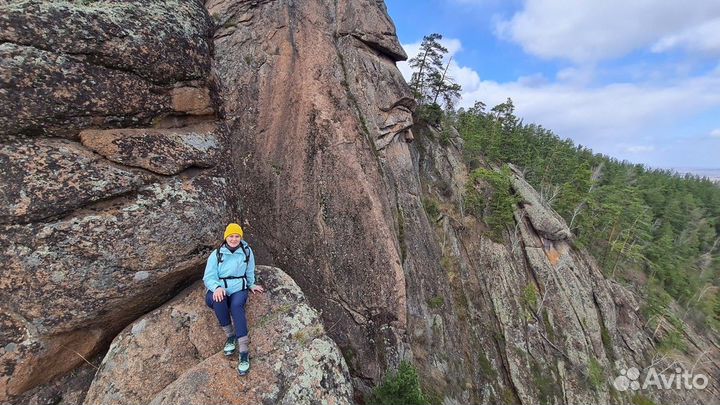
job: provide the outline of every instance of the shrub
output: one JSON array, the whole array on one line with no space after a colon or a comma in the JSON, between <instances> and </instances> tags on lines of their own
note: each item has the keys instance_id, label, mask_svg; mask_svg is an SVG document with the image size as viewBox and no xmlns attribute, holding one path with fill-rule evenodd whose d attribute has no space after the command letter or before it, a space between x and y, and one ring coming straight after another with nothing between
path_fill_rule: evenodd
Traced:
<instances>
[{"instance_id":1,"label":"shrub","mask_svg":"<svg viewBox=\"0 0 720 405\"><path fill-rule=\"evenodd\" d=\"M427 300L428 306L432 309L439 309L444 303L444 299L440 296L436 296Z\"/></svg>"},{"instance_id":2,"label":"shrub","mask_svg":"<svg viewBox=\"0 0 720 405\"><path fill-rule=\"evenodd\" d=\"M443 115L443 111L440 105L434 103L427 105L420 105L416 108L415 113L421 120L437 126L439 125L442 119Z\"/></svg>"},{"instance_id":3,"label":"shrub","mask_svg":"<svg viewBox=\"0 0 720 405\"><path fill-rule=\"evenodd\" d=\"M463 209L464 213L474 216L479 219L482 218L485 203L482 197L475 187L473 182L467 182L465 192L463 200Z\"/></svg>"},{"instance_id":4,"label":"shrub","mask_svg":"<svg viewBox=\"0 0 720 405\"><path fill-rule=\"evenodd\" d=\"M386 376L382 384L374 389L370 399L369 404L378 405L427 405L429 404L422 392L417 371L409 362L404 361L400 363L397 371Z\"/></svg>"},{"instance_id":5,"label":"shrub","mask_svg":"<svg viewBox=\"0 0 720 405\"><path fill-rule=\"evenodd\" d=\"M687 351L687 344L684 338L685 325L670 308L670 303L673 299L662 287L658 282L652 279L645 289L645 294L646 300L642 309L643 314L648 318L648 324L651 328L655 328L665 320L671 327L667 334L660 340L657 348L660 353L667 353L676 350L683 351Z\"/></svg>"},{"instance_id":6,"label":"shrub","mask_svg":"<svg viewBox=\"0 0 720 405\"><path fill-rule=\"evenodd\" d=\"M470 204L475 205L467 211L476 215L478 204L483 204L484 221L491 229L496 240L502 239L502 233L506 226L514 223L513 213L518 200L516 196L511 193L510 170L506 165L502 170L496 171L480 168L473 171L470 178L469 185L465 198L466 202L466 208ZM490 186L488 190L489 197L485 198L476 194L475 185L478 181L482 181Z\"/></svg>"},{"instance_id":7,"label":"shrub","mask_svg":"<svg viewBox=\"0 0 720 405\"><path fill-rule=\"evenodd\" d=\"M437 220L437 219L440 214L440 209L438 203L434 199L427 197L422 200L424 208L427 214L429 219L433 222Z\"/></svg>"},{"instance_id":8,"label":"shrub","mask_svg":"<svg viewBox=\"0 0 720 405\"><path fill-rule=\"evenodd\" d=\"M687 344L685 341L683 334L679 331L673 330L663 337L658 345L658 351L661 353L668 353L674 350L686 352L687 350Z\"/></svg>"}]
</instances>

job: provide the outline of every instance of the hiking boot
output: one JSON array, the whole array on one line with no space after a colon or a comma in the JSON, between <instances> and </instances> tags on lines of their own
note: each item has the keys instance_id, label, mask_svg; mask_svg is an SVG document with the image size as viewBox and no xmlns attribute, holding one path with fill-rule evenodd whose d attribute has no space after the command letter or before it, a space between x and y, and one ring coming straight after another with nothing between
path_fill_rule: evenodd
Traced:
<instances>
[{"instance_id":1,"label":"hiking boot","mask_svg":"<svg viewBox=\"0 0 720 405\"><path fill-rule=\"evenodd\" d=\"M231 336L227 338L223 351L225 356L229 356L233 354L235 352L236 346L236 338L235 336Z\"/></svg>"},{"instance_id":2,"label":"hiking boot","mask_svg":"<svg viewBox=\"0 0 720 405\"><path fill-rule=\"evenodd\" d=\"M239 358L239 363L237 368L239 375L243 376L248 374L250 367L249 353L247 352L241 352Z\"/></svg>"}]
</instances>

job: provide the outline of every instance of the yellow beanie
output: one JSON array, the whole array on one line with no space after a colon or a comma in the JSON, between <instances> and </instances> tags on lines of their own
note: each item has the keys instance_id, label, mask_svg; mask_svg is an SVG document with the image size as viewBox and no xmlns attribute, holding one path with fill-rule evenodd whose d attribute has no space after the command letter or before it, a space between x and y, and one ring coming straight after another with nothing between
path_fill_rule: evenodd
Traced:
<instances>
[{"instance_id":1,"label":"yellow beanie","mask_svg":"<svg viewBox=\"0 0 720 405\"><path fill-rule=\"evenodd\" d=\"M235 223L230 223L226 228L224 234L224 239L226 239L231 235L235 234L239 234L242 239L243 235L243 230L239 224Z\"/></svg>"}]
</instances>

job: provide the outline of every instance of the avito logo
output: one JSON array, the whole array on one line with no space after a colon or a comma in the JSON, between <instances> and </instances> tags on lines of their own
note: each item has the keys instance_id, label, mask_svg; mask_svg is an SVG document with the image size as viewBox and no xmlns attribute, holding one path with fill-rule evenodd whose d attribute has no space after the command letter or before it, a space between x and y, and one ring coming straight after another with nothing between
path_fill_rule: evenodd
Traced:
<instances>
[{"instance_id":1,"label":"avito logo","mask_svg":"<svg viewBox=\"0 0 720 405\"><path fill-rule=\"evenodd\" d=\"M649 367L641 385L640 380L640 370L634 366L629 368L620 370L620 375L613 380L613 386L619 391L625 391L629 390L636 391L640 389L685 389L689 390L696 389L703 389L707 387L709 380L707 376L703 374L693 374L680 368L675 368L675 373L669 374L658 373L654 367Z\"/></svg>"}]
</instances>

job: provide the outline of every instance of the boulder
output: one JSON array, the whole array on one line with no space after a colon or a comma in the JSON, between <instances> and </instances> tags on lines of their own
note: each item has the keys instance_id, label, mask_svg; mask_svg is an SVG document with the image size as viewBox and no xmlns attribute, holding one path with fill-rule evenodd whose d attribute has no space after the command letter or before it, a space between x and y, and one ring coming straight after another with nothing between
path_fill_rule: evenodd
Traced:
<instances>
[{"instance_id":1,"label":"boulder","mask_svg":"<svg viewBox=\"0 0 720 405\"><path fill-rule=\"evenodd\" d=\"M226 357L222 352L225 337L213 312L204 302L206 290L201 282L194 284L168 303L137 320L115 338L96 375L85 400L86 405L139 403L162 404L202 404L213 403L236 404L308 404L313 403L352 404L352 388L347 367L338 347L327 335L317 311L310 307L302 292L292 279L278 268L258 266L256 274L260 284L266 287L267 293L252 294L246 307L250 334L251 372L246 376L239 376L236 370L238 355Z\"/></svg>"},{"instance_id":2,"label":"boulder","mask_svg":"<svg viewBox=\"0 0 720 405\"><path fill-rule=\"evenodd\" d=\"M80 129L91 127L149 126L157 117L177 113L212 114L206 82L210 75L211 37L213 23L199 1L162 0L111 2L51 2L31 0L0 3L0 138L13 134L75 137Z\"/></svg>"},{"instance_id":3,"label":"boulder","mask_svg":"<svg viewBox=\"0 0 720 405\"><path fill-rule=\"evenodd\" d=\"M76 209L99 201L121 196L135 191L145 184L151 181L152 177L142 172L115 165L75 142L59 139L34 139L15 139L6 143L0 143L0 182L4 187L0 188L0 224L23 223L34 222L66 214Z\"/></svg>"},{"instance_id":4,"label":"boulder","mask_svg":"<svg viewBox=\"0 0 720 405\"><path fill-rule=\"evenodd\" d=\"M208 253L216 246L229 219L227 183L222 176L222 162L214 158L225 145L225 125L217 125L216 106L210 92L213 80L210 72L213 22L200 1L156 0L51 2L34 0L0 1L0 166L0 259L3 263L3 276L0 282L0 370L0 401L10 400L65 373L106 348L110 339L138 316L162 304L201 273ZM100 131L86 139L88 147L77 141L81 130ZM113 133L101 132L110 128L119 130Z\"/></svg>"}]
</instances>

